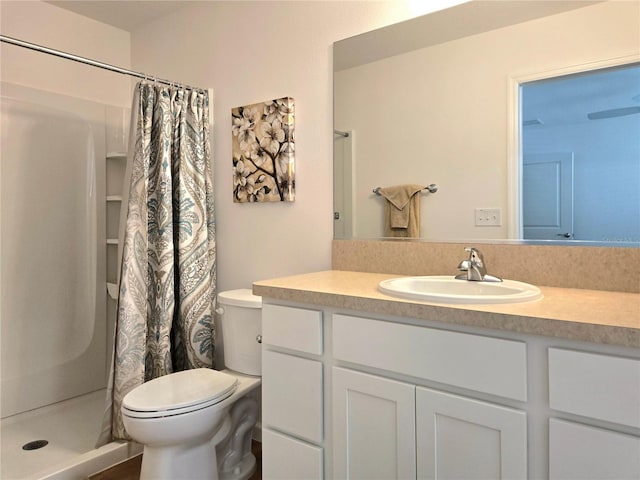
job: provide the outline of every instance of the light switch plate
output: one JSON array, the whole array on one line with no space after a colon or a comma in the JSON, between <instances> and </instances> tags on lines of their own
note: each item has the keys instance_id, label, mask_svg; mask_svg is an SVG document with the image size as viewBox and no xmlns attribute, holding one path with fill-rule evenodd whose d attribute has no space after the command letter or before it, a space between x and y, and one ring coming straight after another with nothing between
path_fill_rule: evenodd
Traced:
<instances>
[{"instance_id":1,"label":"light switch plate","mask_svg":"<svg viewBox=\"0 0 640 480\"><path fill-rule=\"evenodd\" d=\"M501 226L501 208L475 208L475 226Z\"/></svg>"}]
</instances>

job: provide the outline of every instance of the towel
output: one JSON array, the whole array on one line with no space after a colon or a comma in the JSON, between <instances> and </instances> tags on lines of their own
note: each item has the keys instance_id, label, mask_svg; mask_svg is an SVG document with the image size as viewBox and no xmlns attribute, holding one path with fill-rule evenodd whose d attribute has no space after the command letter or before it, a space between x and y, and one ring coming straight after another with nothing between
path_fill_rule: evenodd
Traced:
<instances>
[{"instance_id":1,"label":"towel","mask_svg":"<svg viewBox=\"0 0 640 480\"><path fill-rule=\"evenodd\" d=\"M420 233L420 195L417 194L425 187L418 185L408 184L382 188L378 191L387 200L386 207L385 236L392 237L419 237Z\"/></svg>"}]
</instances>

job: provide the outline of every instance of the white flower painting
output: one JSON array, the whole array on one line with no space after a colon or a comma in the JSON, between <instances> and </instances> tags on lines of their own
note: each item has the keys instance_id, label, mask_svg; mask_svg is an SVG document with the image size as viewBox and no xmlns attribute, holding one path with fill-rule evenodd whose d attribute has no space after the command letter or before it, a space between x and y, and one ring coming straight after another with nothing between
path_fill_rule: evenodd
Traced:
<instances>
[{"instance_id":1,"label":"white flower painting","mask_svg":"<svg viewBox=\"0 0 640 480\"><path fill-rule=\"evenodd\" d=\"M295 170L294 166L295 152L294 129L294 99L289 96L279 99L232 109L233 196L236 203L283 201L291 202L295 200Z\"/></svg>"}]
</instances>

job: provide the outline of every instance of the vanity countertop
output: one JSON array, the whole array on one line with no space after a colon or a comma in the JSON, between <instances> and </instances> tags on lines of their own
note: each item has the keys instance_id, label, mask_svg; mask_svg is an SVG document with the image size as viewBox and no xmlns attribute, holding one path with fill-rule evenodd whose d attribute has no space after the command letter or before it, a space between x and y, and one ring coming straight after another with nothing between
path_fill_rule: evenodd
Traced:
<instances>
[{"instance_id":1,"label":"vanity countertop","mask_svg":"<svg viewBox=\"0 0 640 480\"><path fill-rule=\"evenodd\" d=\"M387 295L378 290L378 282L398 275L331 270L260 281L253 283L253 294L275 299L315 305L436 321L452 324L487 328L591 342L640 348L640 294L630 293L539 286L545 298L531 302L511 304L459 305L431 303L398 298Z\"/></svg>"}]
</instances>

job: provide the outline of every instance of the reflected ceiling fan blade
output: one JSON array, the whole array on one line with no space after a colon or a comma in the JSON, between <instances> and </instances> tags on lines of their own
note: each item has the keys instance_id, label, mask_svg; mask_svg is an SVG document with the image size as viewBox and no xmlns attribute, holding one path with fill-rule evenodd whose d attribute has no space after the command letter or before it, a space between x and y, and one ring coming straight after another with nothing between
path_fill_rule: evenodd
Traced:
<instances>
[{"instance_id":1,"label":"reflected ceiling fan blade","mask_svg":"<svg viewBox=\"0 0 640 480\"><path fill-rule=\"evenodd\" d=\"M636 114L640 113L640 106L634 106L632 107L618 108L588 113L587 116L589 120L593 120L610 118Z\"/></svg>"},{"instance_id":2,"label":"reflected ceiling fan blade","mask_svg":"<svg viewBox=\"0 0 640 480\"><path fill-rule=\"evenodd\" d=\"M544 122L538 118L533 118L535 119L524 120L522 123L523 126L529 126L544 125Z\"/></svg>"}]
</instances>

